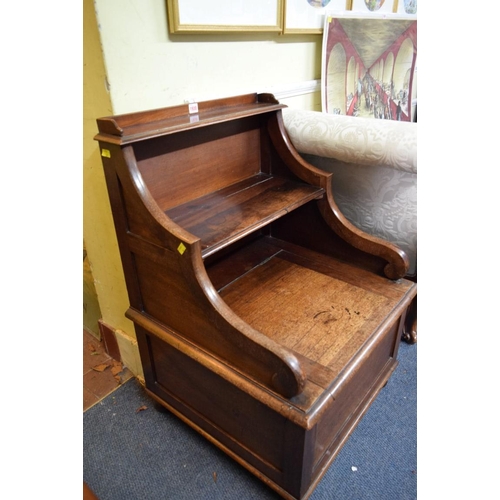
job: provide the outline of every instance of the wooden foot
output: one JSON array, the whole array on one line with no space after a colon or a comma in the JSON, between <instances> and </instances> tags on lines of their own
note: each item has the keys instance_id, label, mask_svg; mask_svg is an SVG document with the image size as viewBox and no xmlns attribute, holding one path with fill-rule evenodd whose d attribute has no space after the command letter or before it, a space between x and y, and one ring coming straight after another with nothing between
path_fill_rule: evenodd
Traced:
<instances>
[{"instance_id":1,"label":"wooden foot","mask_svg":"<svg viewBox=\"0 0 500 500\"><path fill-rule=\"evenodd\" d=\"M415 344L417 341L417 297L415 297L412 302L408 309L402 335L402 340L409 344Z\"/></svg>"},{"instance_id":2,"label":"wooden foot","mask_svg":"<svg viewBox=\"0 0 500 500\"><path fill-rule=\"evenodd\" d=\"M83 500L98 500L98 498L90 488L84 481L83 483Z\"/></svg>"}]
</instances>

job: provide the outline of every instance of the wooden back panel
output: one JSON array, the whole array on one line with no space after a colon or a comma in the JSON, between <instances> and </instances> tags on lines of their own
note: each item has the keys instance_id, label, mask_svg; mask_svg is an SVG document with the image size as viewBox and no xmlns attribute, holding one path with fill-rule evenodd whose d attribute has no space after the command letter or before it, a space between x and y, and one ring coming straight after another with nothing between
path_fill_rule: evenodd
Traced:
<instances>
[{"instance_id":1,"label":"wooden back panel","mask_svg":"<svg viewBox=\"0 0 500 500\"><path fill-rule=\"evenodd\" d=\"M260 117L251 117L200 129L183 131L170 136L137 143L133 146L140 172L150 192L163 211L245 179L261 172Z\"/></svg>"}]
</instances>

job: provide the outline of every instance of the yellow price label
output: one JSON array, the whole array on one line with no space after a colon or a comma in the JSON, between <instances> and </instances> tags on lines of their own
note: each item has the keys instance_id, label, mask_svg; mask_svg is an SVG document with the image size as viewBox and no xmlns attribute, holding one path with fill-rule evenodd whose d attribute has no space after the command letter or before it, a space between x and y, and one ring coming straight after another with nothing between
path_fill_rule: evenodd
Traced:
<instances>
[{"instance_id":1,"label":"yellow price label","mask_svg":"<svg viewBox=\"0 0 500 500\"><path fill-rule=\"evenodd\" d=\"M186 246L181 242L177 248L177 249L180 254L180 255L184 255L183 254L186 250Z\"/></svg>"}]
</instances>

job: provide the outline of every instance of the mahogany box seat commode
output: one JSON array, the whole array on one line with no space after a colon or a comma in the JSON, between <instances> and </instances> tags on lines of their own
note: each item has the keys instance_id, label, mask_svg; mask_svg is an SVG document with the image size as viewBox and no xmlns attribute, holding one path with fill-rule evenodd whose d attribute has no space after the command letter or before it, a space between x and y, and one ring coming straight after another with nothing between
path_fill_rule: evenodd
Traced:
<instances>
[{"instance_id":1,"label":"mahogany box seat commode","mask_svg":"<svg viewBox=\"0 0 500 500\"><path fill-rule=\"evenodd\" d=\"M126 315L135 325L147 393L287 499L307 499L342 446L394 370L406 311L416 293L416 284L404 279L409 263L404 252L392 244L366 234L348 222L338 210L331 192L332 176L304 161L294 148L284 128L281 109L285 107L269 94L253 94L97 119L100 148L130 302Z\"/></svg>"}]
</instances>

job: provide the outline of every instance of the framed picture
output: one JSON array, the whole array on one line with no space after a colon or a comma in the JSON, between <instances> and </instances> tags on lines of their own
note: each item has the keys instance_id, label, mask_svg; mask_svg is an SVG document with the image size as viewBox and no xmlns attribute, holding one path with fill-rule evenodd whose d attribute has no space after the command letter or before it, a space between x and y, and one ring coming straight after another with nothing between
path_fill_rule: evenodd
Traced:
<instances>
[{"instance_id":1,"label":"framed picture","mask_svg":"<svg viewBox=\"0 0 500 500\"><path fill-rule=\"evenodd\" d=\"M321 88L322 111L327 113L405 121L413 121L413 100L416 96L417 38L417 23L416 16L402 16L398 14L390 14L381 16L347 13L343 16L326 15L323 36Z\"/></svg>"},{"instance_id":2,"label":"framed picture","mask_svg":"<svg viewBox=\"0 0 500 500\"><path fill-rule=\"evenodd\" d=\"M325 12L338 11L344 11L350 9L351 0L284 0L284 25L283 34L321 34L323 30Z\"/></svg>"},{"instance_id":3,"label":"framed picture","mask_svg":"<svg viewBox=\"0 0 500 500\"><path fill-rule=\"evenodd\" d=\"M182 0L167 0L167 12L170 32L174 34L185 33L236 32L283 32L282 20L283 0Z\"/></svg>"},{"instance_id":4,"label":"framed picture","mask_svg":"<svg viewBox=\"0 0 500 500\"><path fill-rule=\"evenodd\" d=\"M398 0L352 0L352 11L368 13L372 12L381 14L382 13L390 13L395 12L394 7L394 2Z\"/></svg>"},{"instance_id":5,"label":"framed picture","mask_svg":"<svg viewBox=\"0 0 500 500\"><path fill-rule=\"evenodd\" d=\"M417 15L417 0L395 0L395 5L394 12L397 12L398 14Z\"/></svg>"}]
</instances>

